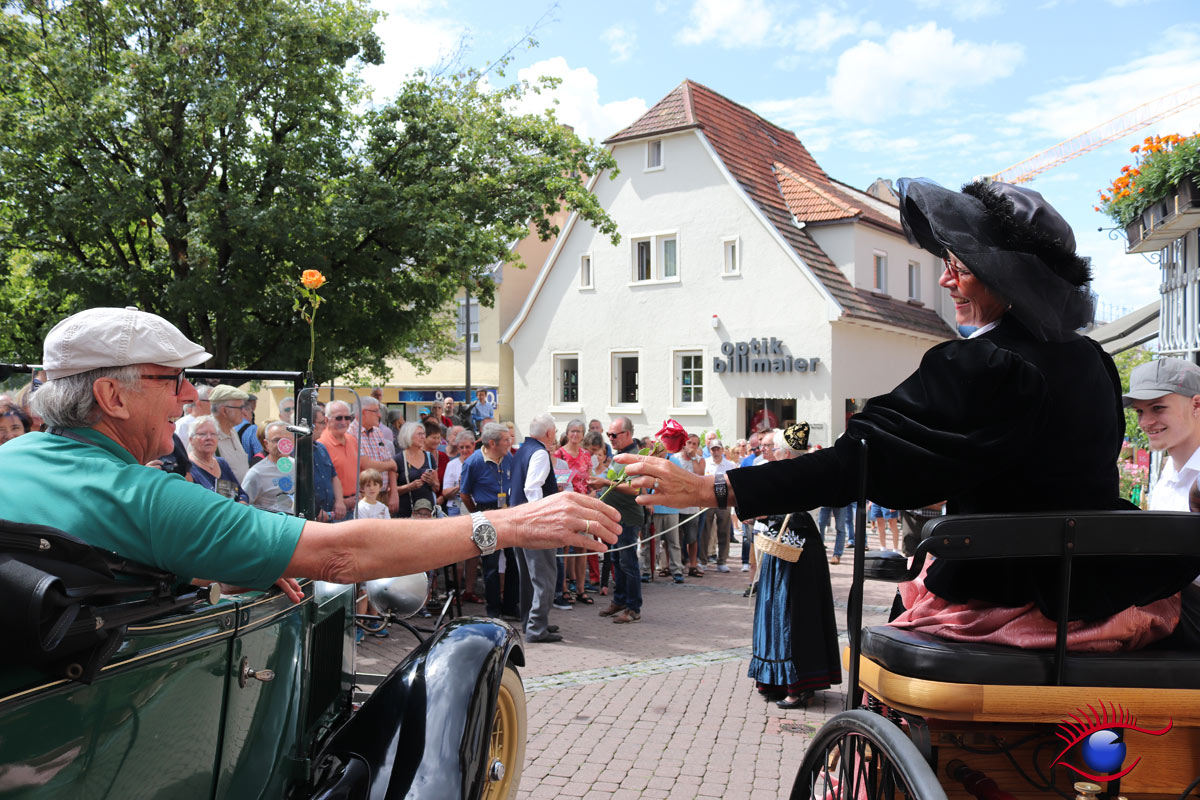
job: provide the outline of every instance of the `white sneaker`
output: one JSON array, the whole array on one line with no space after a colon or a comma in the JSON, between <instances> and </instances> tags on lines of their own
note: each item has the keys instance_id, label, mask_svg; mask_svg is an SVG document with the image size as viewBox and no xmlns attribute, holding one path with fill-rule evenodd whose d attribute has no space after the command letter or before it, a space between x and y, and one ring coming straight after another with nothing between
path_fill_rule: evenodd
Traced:
<instances>
[{"instance_id":1,"label":"white sneaker","mask_svg":"<svg viewBox=\"0 0 1200 800\"><path fill-rule=\"evenodd\" d=\"M750 570L750 565L748 564L743 564L742 563L740 572L749 572Z\"/></svg>"},{"instance_id":2,"label":"white sneaker","mask_svg":"<svg viewBox=\"0 0 1200 800\"><path fill-rule=\"evenodd\" d=\"M717 567L718 572L726 573L730 572L730 568L726 565L722 564Z\"/></svg>"}]
</instances>

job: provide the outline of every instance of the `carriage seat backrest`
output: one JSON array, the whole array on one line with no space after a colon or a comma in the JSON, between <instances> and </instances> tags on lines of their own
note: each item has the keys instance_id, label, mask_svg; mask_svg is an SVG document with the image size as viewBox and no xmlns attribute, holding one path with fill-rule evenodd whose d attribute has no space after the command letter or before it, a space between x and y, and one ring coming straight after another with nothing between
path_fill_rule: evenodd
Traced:
<instances>
[{"instance_id":1,"label":"carriage seat backrest","mask_svg":"<svg viewBox=\"0 0 1200 800\"><path fill-rule=\"evenodd\" d=\"M955 642L885 626L864 628L861 637L861 654L893 673L929 680L962 683L1039 686L1047 685L1100 686L1200 689L1200 652L1157 649L1115 653L1076 653L1063 650L1026 650L998 645ZM1105 512L1086 511L1077 513L944 516L928 522L907 578L916 577L927 555L951 559L1028 558L1106 556L1143 557L1200 556L1200 516L1188 513L1127 511ZM1070 586L1063 585L1062 601L1064 609Z\"/></svg>"}]
</instances>

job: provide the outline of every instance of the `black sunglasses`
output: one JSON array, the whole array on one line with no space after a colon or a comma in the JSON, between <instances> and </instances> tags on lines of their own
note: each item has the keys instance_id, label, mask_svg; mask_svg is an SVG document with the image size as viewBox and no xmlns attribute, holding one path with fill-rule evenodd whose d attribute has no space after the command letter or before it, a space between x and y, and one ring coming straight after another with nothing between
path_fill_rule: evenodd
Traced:
<instances>
[{"instance_id":1,"label":"black sunglasses","mask_svg":"<svg viewBox=\"0 0 1200 800\"><path fill-rule=\"evenodd\" d=\"M173 394L177 396L181 389L182 385L185 380L185 373L183 371L173 374L144 374L140 375L140 379L171 381L175 383Z\"/></svg>"},{"instance_id":2,"label":"black sunglasses","mask_svg":"<svg viewBox=\"0 0 1200 800\"><path fill-rule=\"evenodd\" d=\"M335 415L329 417L330 420L343 421L354 421L354 415Z\"/></svg>"}]
</instances>

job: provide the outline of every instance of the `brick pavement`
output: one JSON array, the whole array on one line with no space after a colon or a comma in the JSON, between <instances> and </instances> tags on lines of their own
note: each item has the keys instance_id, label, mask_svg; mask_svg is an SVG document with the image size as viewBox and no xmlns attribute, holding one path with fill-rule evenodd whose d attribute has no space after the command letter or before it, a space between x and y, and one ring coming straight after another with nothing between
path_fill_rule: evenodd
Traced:
<instances>
[{"instance_id":1,"label":"brick pavement","mask_svg":"<svg viewBox=\"0 0 1200 800\"><path fill-rule=\"evenodd\" d=\"M841 686L818 694L808 709L784 711L758 697L746 675L753 613L752 601L741 596L748 579L733 563L731 573L709 572L680 586L661 578L644 585L643 620L631 625L617 625L597 614L608 598L568 611L553 610L551 621L560 626L564 642L526 645L526 667L521 670L527 693L529 729L525 769L519 797L531 800L559 797L589 800L687 797L758 798L786 796L811 735L844 704ZM385 640L368 639L359 649L359 670L385 672L412 646L412 637L402 633ZM864 619L869 625L884 621L895 588L888 584L867 582ZM845 600L851 580L852 559L831 568L840 637L845 642ZM482 613L481 607L467 605L465 613Z\"/></svg>"}]
</instances>

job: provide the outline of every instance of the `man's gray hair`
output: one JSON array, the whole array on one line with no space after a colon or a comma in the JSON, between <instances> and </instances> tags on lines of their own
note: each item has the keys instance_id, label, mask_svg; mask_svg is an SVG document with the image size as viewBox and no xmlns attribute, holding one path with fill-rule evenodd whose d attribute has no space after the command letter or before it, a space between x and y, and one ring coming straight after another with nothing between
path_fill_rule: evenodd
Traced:
<instances>
[{"instance_id":1,"label":"man's gray hair","mask_svg":"<svg viewBox=\"0 0 1200 800\"><path fill-rule=\"evenodd\" d=\"M336 414L335 407L337 407L345 410L346 413L350 412L350 405L344 401L340 400L333 400L326 404L326 413L328 416L332 416Z\"/></svg>"},{"instance_id":2,"label":"man's gray hair","mask_svg":"<svg viewBox=\"0 0 1200 800\"><path fill-rule=\"evenodd\" d=\"M264 437L269 437L271 428L282 427L286 430L288 424L280 420L276 420L268 423L266 425L263 432Z\"/></svg>"},{"instance_id":3,"label":"man's gray hair","mask_svg":"<svg viewBox=\"0 0 1200 800\"><path fill-rule=\"evenodd\" d=\"M536 439L541 439L550 431L556 429L556 423L553 417L547 413L542 413L535 416L530 423L529 436Z\"/></svg>"},{"instance_id":4,"label":"man's gray hair","mask_svg":"<svg viewBox=\"0 0 1200 800\"><path fill-rule=\"evenodd\" d=\"M481 445L494 445L510 433L506 426L498 423L488 423L483 428L480 438Z\"/></svg>"},{"instance_id":5,"label":"man's gray hair","mask_svg":"<svg viewBox=\"0 0 1200 800\"><path fill-rule=\"evenodd\" d=\"M633 423L628 416L620 416L615 418L615 421L620 422L624 431L629 433L632 436L634 432L634 428Z\"/></svg>"},{"instance_id":6,"label":"man's gray hair","mask_svg":"<svg viewBox=\"0 0 1200 800\"><path fill-rule=\"evenodd\" d=\"M99 422L102 415L94 396L93 385L96 380L107 378L114 380L124 388L135 390L140 386L141 368L137 364L118 367L103 368L46 381L30 398L30 407L50 427L90 427Z\"/></svg>"},{"instance_id":7,"label":"man's gray hair","mask_svg":"<svg viewBox=\"0 0 1200 800\"><path fill-rule=\"evenodd\" d=\"M423 423L410 421L405 423L400 429L397 436L397 444L402 449L406 449L413 445L413 436L419 430L424 432L424 427Z\"/></svg>"},{"instance_id":8,"label":"man's gray hair","mask_svg":"<svg viewBox=\"0 0 1200 800\"><path fill-rule=\"evenodd\" d=\"M207 400L212 390L212 387L206 384L201 384L195 387L198 395L198 400Z\"/></svg>"},{"instance_id":9,"label":"man's gray hair","mask_svg":"<svg viewBox=\"0 0 1200 800\"><path fill-rule=\"evenodd\" d=\"M475 444L475 435L470 431L465 429L461 429L455 438L455 443L460 446L464 444Z\"/></svg>"},{"instance_id":10,"label":"man's gray hair","mask_svg":"<svg viewBox=\"0 0 1200 800\"><path fill-rule=\"evenodd\" d=\"M376 398L368 395L358 398L360 409L365 408L379 408L380 404Z\"/></svg>"}]
</instances>

